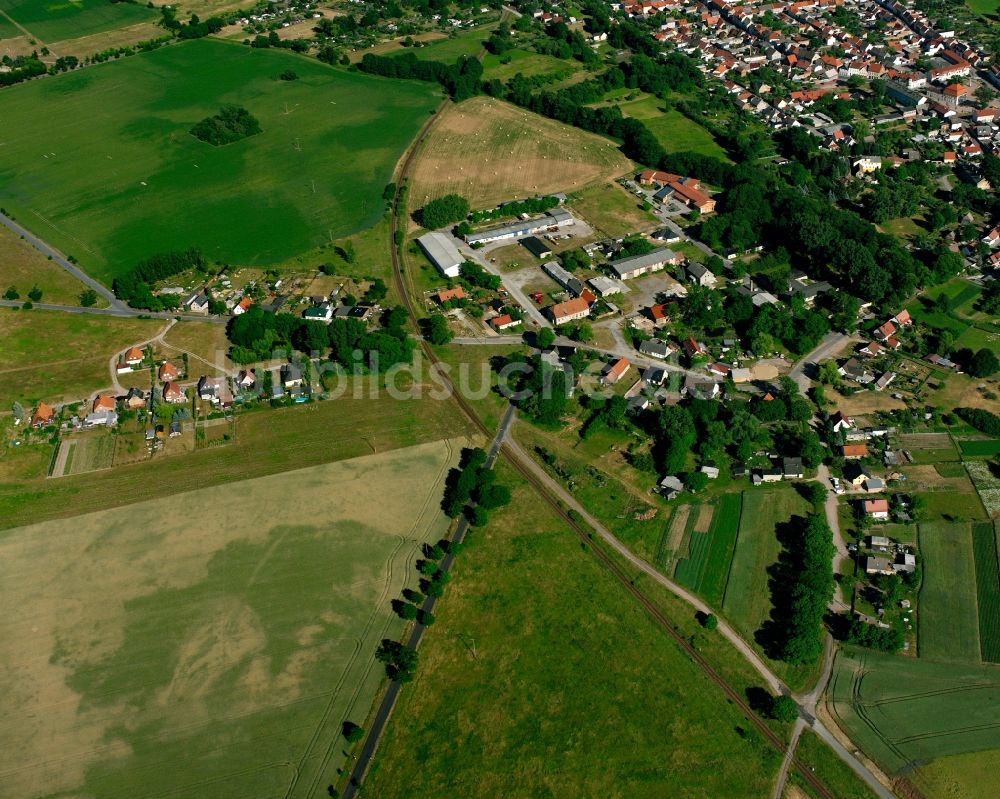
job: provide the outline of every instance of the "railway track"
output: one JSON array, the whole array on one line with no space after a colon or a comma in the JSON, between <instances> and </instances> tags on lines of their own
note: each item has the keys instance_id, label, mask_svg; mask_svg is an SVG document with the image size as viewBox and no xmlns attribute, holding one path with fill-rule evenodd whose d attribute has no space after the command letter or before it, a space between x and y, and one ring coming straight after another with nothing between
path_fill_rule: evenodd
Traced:
<instances>
[{"instance_id":1,"label":"railway track","mask_svg":"<svg viewBox=\"0 0 1000 799\"><path fill-rule=\"evenodd\" d=\"M764 737L783 756L787 747L783 739L755 714L743 697L726 682L697 650L684 638L653 602L636 587L627 572L603 549L596 543L586 529L575 520L534 473L523 463L519 455L504 444L501 450L509 464L532 486L540 498L573 530L580 540L599 561L639 603L655 623L675 641ZM403 185L412 163L442 110L451 101L445 100L422 129L403 161L397 174L397 186L391 209L390 232L392 239L392 261L394 281L402 302L413 322L417 324L419 317L403 272L400 254L401 248L396 243L399 226L399 200ZM446 372L438 372L451 391L451 395L469 421L488 439L493 435L466 400L455 388ZM811 770L794 757L791 764L813 790L824 799L838 799ZM437 369L440 362L427 340L419 342L432 368Z\"/></svg>"}]
</instances>

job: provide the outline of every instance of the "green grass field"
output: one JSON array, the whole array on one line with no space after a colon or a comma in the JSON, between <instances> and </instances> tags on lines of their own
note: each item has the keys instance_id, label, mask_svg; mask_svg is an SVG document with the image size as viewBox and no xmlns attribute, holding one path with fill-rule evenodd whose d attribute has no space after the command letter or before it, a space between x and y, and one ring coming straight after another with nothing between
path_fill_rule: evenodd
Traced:
<instances>
[{"instance_id":1,"label":"green grass field","mask_svg":"<svg viewBox=\"0 0 1000 799\"><path fill-rule=\"evenodd\" d=\"M677 581L700 594L713 606L721 608L741 520L742 493L730 493L722 496L717 500L710 528L707 533L692 532L688 558L678 562L674 575Z\"/></svg>"},{"instance_id":2,"label":"green grass field","mask_svg":"<svg viewBox=\"0 0 1000 799\"><path fill-rule=\"evenodd\" d=\"M0 9L40 40L50 44L61 40L72 39L143 22L154 22L160 18L159 11L138 3L111 3L106 0L0 0Z\"/></svg>"},{"instance_id":3,"label":"green grass field","mask_svg":"<svg viewBox=\"0 0 1000 799\"><path fill-rule=\"evenodd\" d=\"M105 282L150 254L197 245L214 260L253 265L279 263L313 247L368 227L383 214L381 194L398 158L438 101L438 89L430 84L384 80L330 68L314 60L275 50L255 50L207 38L9 89L4 91L4 116L9 133L0 154L0 203L38 234L72 255ZM225 103L242 104L261 121L263 133L225 147L213 147L190 136L189 128ZM300 76L296 81L280 81L277 75L290 67ZM46 107L45 122L36 112Z\"/></svg>"},{"instance_id":4,"label":"green grass field","mask_svg":"<svg viewBox=\"0 0 1000 799\"><path fill-rule=\"evenodd\" d=\"M973 546L975 560L981 654L982 659L987 662L1000 663L1000 563L998 559L996 533L993 522L977 522L972 525Z\"/></svg>"},{"instance_id":5,"label":"green grass field","mask_svg":"<svg viewBox=\"0 0 1000 799\"><path fill-rule=\"evenodd\" d=\"M951 755L1000 748L1000 725L995 710L1000 697L1000 668L936 662L878 654L849 647L838 652L827 694L828 707L853 741L889 773L896 773L904 766Z\"/></svg>"},{"instance_id":6,"label":"green grass field","mask_svg":"<svg viewBox=\"0 0 1000 799\"><path fill-rule=\"evenodd\" d=\"M513 504L494 515L488 528L473 533L468 547L456 562L454 577L439 608L437 621L421 644L418 680L403 691L364 787L365 795L477 797L492 796L642 797L647 796L760 797L768 794L781 757L758 737L739 714L581 546L573 534L543 506L511 470L501 465L500 480L514 488Z\"/></svg>"},{"instance_id":7,"label":"green grass field","mask_svg":"<svg viewBox=\"0 0 1000 799\"><path fill-rule=\"evenodd\" d=\"M422 60L432 60L452 63L462 56L476 56L483 48L483 43L498 25L494 23L459 32L449 38L436 40L422 47L417 47L407 50Z\"/></svg>"},{"instance_id":8,"label":"green grass field","mask_svg":"<svg viewBox=\"0 0 1000 799\"><path fill-rule=\"evenodd\" d=\"M963 456L974 457L992 457L1000 453L1000 440L996 439L990 440L964 440L959 442L959 447Z\"/></svg>"},{"instance_id":9,"label":"green grass field","mask_svg":"<svg viewBox=\"0 0 1000 799\"><path fill-rule=\"evenodd\" d=\"M974 11L982 15L992 14L996 14L1000 6L1000 0L966 0L967 5Z\"/></svg>"},{"instance_id":10,"label":"green grass field","mask_svg":"<svg viewBox=\"0 0 1000 799\"><path fill-rule=\"evenodd\" d=\"M816 774L838 799L874 799L875 795L871 790L833 751L825 742L809 729L805 729L801 734L795 753L796 759L805 764ZM813 790L797 772L792 770L789 775L789 781L811 797L815 795Z\"/></svg>"},{"instance_id":11,"label":"green grass field","mask_svg":"<svg viewBox=\"0 0 1000 799\"><path fill-rule=\"evenodd\" d=\"M4 606L31 609L5 619L2 648L8 675L0 705L0 793L7 797L100 796L107 799L168 794L218 797L318 797L344 760L340 723L364 718L384 673L373 657L379 639L398 636L403 624L388 604L406 585L414 586L419 543L440 538L449 524L438 508L447 469L457 461L459 444L437 442L10 531L0 541L5 577L0 592ZM168 784L150 785L153 774L171 775Z\"/></svg>"},{"instance_id":12,"label":"green grass field","mask_svg":"<svg viewBox=\"0 0 1000 799\"><path fill-rule=\"evenodd\" d=\"M969 524L964 522L949 522L941 521L919 524L919 547L924 560L918 621L918 650L921 658L961 661L976 663L980 662L979 615L977 608L975 562Z\"/></svg>"},{"instance_id":13,"label":"green grass field","mask_svg":"<svg viewBox=\"0 0 1000 799\"><path fill-rule=\"evenodd\" d=\"M725 614L749 640L753 640L754 634L769 616L771 607L767 568L777 561L781 546L775 534L777 524L788 521L793 515L805 515L809 510L808 504L791 487L773 489L760 487L744 492L741 521L723 604Z\"/></svg>"},{"instance_id":14,"label":"green grass field","mask_svg":"<svg viewBox=\"0 0 1000 799\"><path fill-rule=\"evenodd\" d=\"M483 58L484 74L484 80L498 79L504 81L508 80L519 73L525 76L569 74L575 69L573 65L553 56L540 54L524 50L514 49L505 54L510 56L510 61L505 64L501 62L501 57L493 54L488 54Z\"/></svg>"},{"instance_id":15,"label":"green grass field","mask_svg":"<svg viewBox=\"0 0 1000 799\"><path fill-rule=\"evenodd\" d=\"M994 799L996 792L996 776L1000 769L1000 750L990 750L938 758L921 767L911 776L911 780L926 797L953 799Z\"/></svg>"},{"instance_id":16,"label":"green grass field","mask_svg":"<svg viewBox=\"0 0 1000 799\"><path fill-rule=\"evenodd\" d=\"M644 95L639 98L617 104L624 115L643 121L667 152L690 150L728 161L726 153L707 130L678 111L672 109L664 111L660 100L652 95Z\"/></svg>"},{"instance_id":17,"label":"green grass field","mask_svg":"<svg viewBox=\"0 0 1000 799\"><path fill-rule=\"evenodd\" d=\"M974 351L984 348L992 350L995 352L1000 352L1000 333L994 331L986 330L977 326L969 326L955 342L955 348L968 348Z\"/></svg>"}]
</instances>

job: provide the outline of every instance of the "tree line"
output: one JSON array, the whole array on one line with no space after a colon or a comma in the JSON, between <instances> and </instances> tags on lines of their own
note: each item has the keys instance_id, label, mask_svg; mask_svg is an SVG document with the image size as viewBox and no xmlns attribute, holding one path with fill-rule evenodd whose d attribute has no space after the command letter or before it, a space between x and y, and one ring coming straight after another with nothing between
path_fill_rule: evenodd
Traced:
<instances>
[{"instance_id":1,"label":"tree line","mask_svg":"<svg viewBox=\"0 0 1000 799\"><path fill-rule=\"evenodd\" d=\"M363 353L363 365L369 369L384 371L396 364L409 362L415 344L404 328L407 317L405 309L396 306L383 313L381 329L369 330L365 322L355 319L334 319L328 324L321 321L310 321L288 313L275 313L254 305L244 313L231 319L227 327L227 335L232 346L230 356L234 362L244 364L252 363L270 358L275 351L294 349L310 355L318 353L329 357L329 361L349 370L358 365L356 351Z\"/></svg>"},{"instance_id":2,"label":"tree line","mask_svg":"<svg viewBox=\"0 0 1000 799\"><path fill-rule=\"evenodd\" d=\"M393 78L422 80L441 84L452 98L457 102L478 94L483 68L479 60L471 56L462 56L453 64L429 60L420 60L412 53L396 56L382 56L366 53L357 66L360 71L370 74Z\"/></svg>"},{"instance_id":3,"label":"tree line","mask_svg":"<svg viewBox=\"0 0 1000 799\"><path fill-rule=\"evenodd\" d=\"M112 288L116 296L134 308L157 311L174 309L180 306L180 298L176 295L165 295L157 296L153 294L151 284L191 269L206 271L208 264L201 251L195 248L184 250L167 252L154 255L140 262L129 272L114 278Z\"/></svg>"}]
</instances>

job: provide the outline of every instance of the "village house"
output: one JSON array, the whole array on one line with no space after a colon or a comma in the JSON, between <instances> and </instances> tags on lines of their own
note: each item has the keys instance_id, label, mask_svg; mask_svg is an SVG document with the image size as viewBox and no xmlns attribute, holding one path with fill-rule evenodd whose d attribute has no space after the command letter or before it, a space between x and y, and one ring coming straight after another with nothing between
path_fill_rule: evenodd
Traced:
<instances>
[{"instance_id":1,"label":"village house","mask_svg":"<svg viewBox=\"0 0 1000 799\"><path fill-rule=\"evenodd\" d=\"M157 374L158 379L162 382L168 382L176 380L179 375L179 370L170 361L165 361L159 368Z\"/></svg>"},{"instance_id":2,"label":"village house","mask_svg":"<svg viewBox=\"0 0 1000 799\"><path fill-rule=\"evenodd\" d=\"M868 575L890 575L894 573L891 562L888 559L880 557L867 556L865 560L865 570Z\"/></svg>"},{"instance_id":3,"label":"village house","mask_svg":"<svg viewBox=\"0 0 1000 799\"><path fill-rule=\"evenodd\" d=\"M690 262L686 268L688 279L693 283L700 286L711 288L715 286L717 282L716 276L705 266L697 262Z\"/></svg>"},{"instance_id":4,"label":"village house","mask_svg":"<svg viewBox=\"0 0 1000 799\"><path fill-rule=\"evenodd\" d=\"M253 303L252 299L247 296L243 296L240 300L232 309L232 313L235 317L241 315L247 311Z\"/></svg>"},{"instance_id":5,"label":"village house","mask_svg":"<svg viewBox=\"0 0 1000 799\"><path fill-rule=\"evenodd\" d=\"M39 403L31 419L31 427L39 429L53 423L55 416L55 409L51 406L44 402Z\"/></svg>"},{"instance_id":6,"label":"village house","mask_svg":"<svg viewBox=\"0 0 1000 799\"><path fill-rule=\"evenodd\" d=\"M184 390L177 382L166 382L163 388L163 397L164 401L170 404L178 404L186 402L186 395Z\"/></svg>"},{"instance_id":7,"label":"village house","mask_svg":"<svg viewBox=\"0 0 1000 799\"><path fill-rule=\"evenodd\" d=\"M585 298L578 297L573 299L553 305L549 309L549 314L554 324L558 326L562 324L589 316L590 311L590 307Z\"/></svg>"},{"instance_id":8,"label":"village house","mask_svg":"<svg viewBox=\"0 0 1000 799\"><path fill-rule=\"evenodd\" d=\"M658 339L648 339L640 343L638 350L642 354L653 358L662 359L666 359L673 352L673 348L666 343Z\"/></svg>"},{"instance_id":9,"label":"village house","mask_svg":"<svg viewBox=\"0 0 1000 799\"><path fill-rule=\"evenodd\" d=\"M851 419L840 411L838 411L829 418L831 428L834 433L852 429L854 425Z\"/></svg>"},{"instance_id":10,"label":"village house","mask_svg":"<svg viewBox=\"0 0 1000 799\"><path fill-rule=\"evenodd\" d=\"M125 408L129 410L136 410L146 406L147 400L145 392L141 389L133 387L128 390L123 402Z\"/></svg>"},{"instance_id":11,"label":"village house","mask_svg":"<svg viewBox=\"0 0 1000 799\"><path fill-rule=\"evenodd\" d=\"M443 289L437 292L435 296L436 301L442 305L453 300L463 300L467 296L462 286L456 286L449 289Z\"/></svg>"},{"instance_id":12,"label":"village house","mask_svg":"<svg viewBox=\"0 0 1000 799\"><path fill-rule=\"evenodd\" d=\"M842 454L845 459L858 459L868 457L868 450L867 445L863 443L858 444L845 444L842 448Z\"/></svg>"},{"instance_id":13,"label":"village house","mask_svg":"<svg viewBox=\"0 0 1000 799\"><path fill-rule=\"evenodd\" d=\"M495 331L502 331L516 326L521 323L508 314L504 314L493 317L489 322Z\"/></svg>"},{"instance_id":14,"label":"village house","mask_svg":"<svg viewBox=\"0 0 1000 799\"><path fill-rule=\"evenodd\" d=\"M144 358L143 351L137 347L131 347L124 353L119 362L117 368L117 373L127 373L141 366Z\"/></svg>"},{"instance_id":15,"label":"village house","mask_svg":"<svg viewBox=\"0 0 1000 799\"><path fill-rule=\"evenodd\" d=\"M887 499L876 499L872 500L864 500L862 504L863 511L867 517L877 520L888 520L889 516L889 503Z\"/></svg>"},{"instance_id":16,"label":"village house","mask_svg":"<svg viewBox=\"0 0 1000 799\"><path fill-rule=\"evenodd\" d=\"M115 398L106 394L101 393L96 396L92 404L92 412L115 411L117 407L117 404Z\"/></svg>"},{"instance_id":17,"label":"village house","mask_svg":"<svg viewBox=\"0 0 1000 799\"><path fill-rule=\"evenodd\" d=\"M248 390L253 389L256 383L256 378L255 371L251 369L242 369L238 374L235 382L238 389L243 390Z\"/></svg>"},{"instance_id":18,"label":"village house","mask_svg":"<svg viewBox=\"0 0 1000 799\"><path fill-rule=\"evenodd\" d=\"M303 386L304 378L303 369L298 364L292 363L286 363L281 366L280 371L280 375L281 385L286 389Z\"/></svg>"}]
</instances>

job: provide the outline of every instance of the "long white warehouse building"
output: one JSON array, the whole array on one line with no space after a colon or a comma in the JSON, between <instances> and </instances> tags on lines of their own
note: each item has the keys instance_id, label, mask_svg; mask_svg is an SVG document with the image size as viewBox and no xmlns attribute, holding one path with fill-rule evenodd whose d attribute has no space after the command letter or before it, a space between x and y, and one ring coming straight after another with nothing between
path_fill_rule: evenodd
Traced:
<instances>
[{"instance_id":1,"label":"long white warehouse building","mask_svg":"<svg viewBox=\"0 0 1000 799\"><path fill-rule=\"evenodd\" d=\"M432 231L418 238L417 242L428 258L443 275L450 278L459 277L461 263L465 260L453 242L446 234L436 231Z\"/></svg>"}]
</instances>

